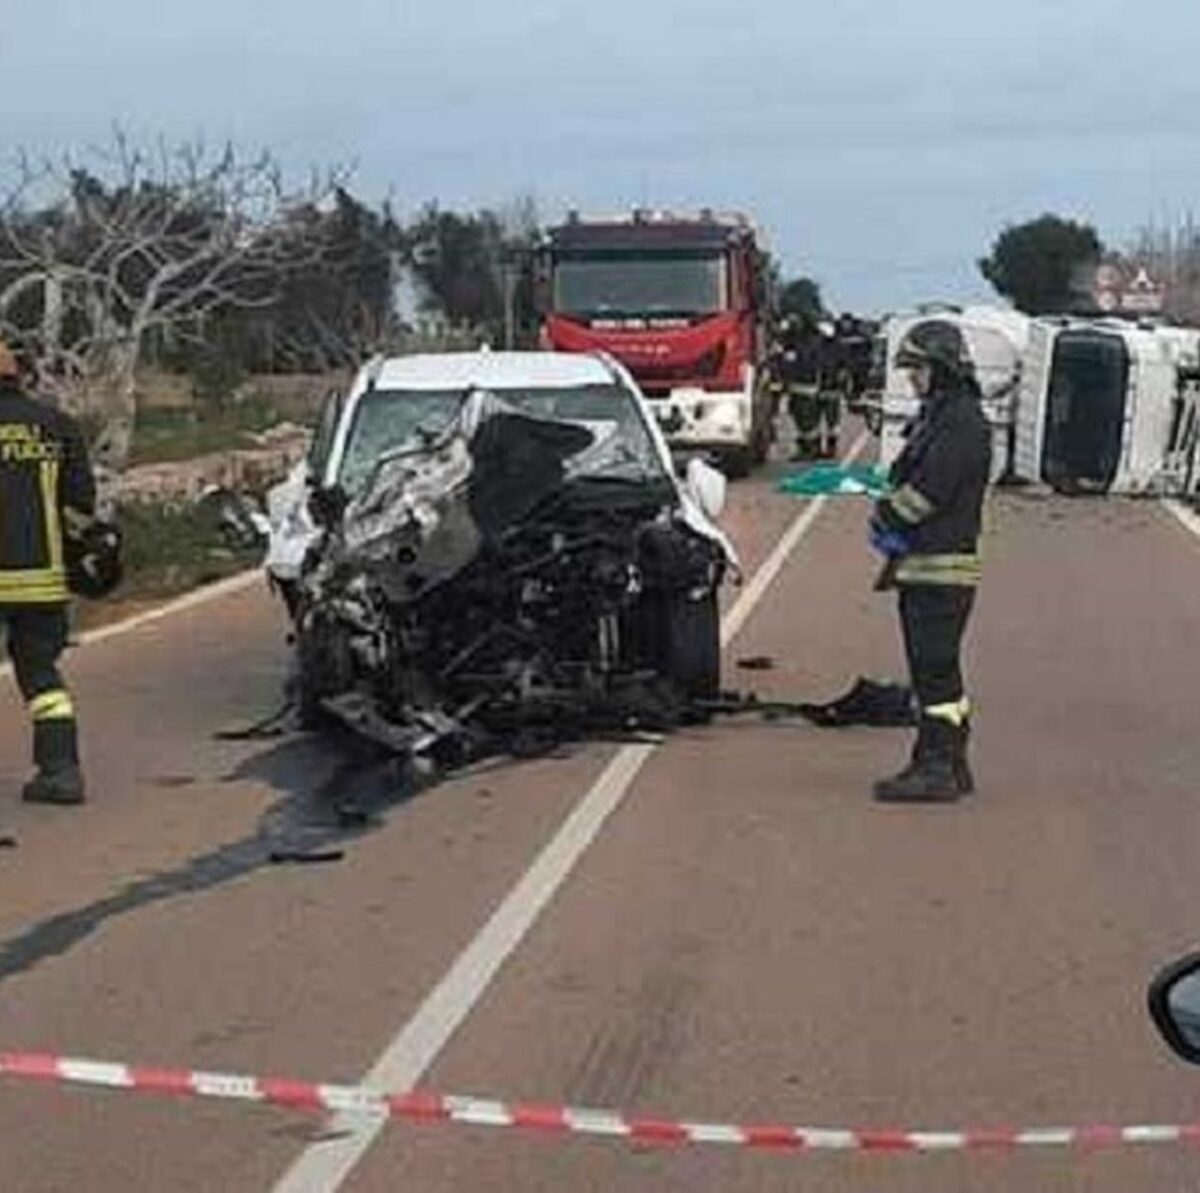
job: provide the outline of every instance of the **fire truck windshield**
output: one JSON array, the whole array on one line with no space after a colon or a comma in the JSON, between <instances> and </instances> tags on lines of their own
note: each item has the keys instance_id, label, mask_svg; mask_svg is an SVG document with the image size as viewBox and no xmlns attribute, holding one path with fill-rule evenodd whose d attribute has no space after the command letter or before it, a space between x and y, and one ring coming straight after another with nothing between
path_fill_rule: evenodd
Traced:
<instances>
[{"instance_id":1,"label":"fire truck windshield","mask_svg":"<svg viewBox=\"0 0 1200 1193\"><path fill-rule=\"evenodd\" d=\"M558 256L554 269L554 309L560 313L594 317L663 317L705 315L726 307L725 267L721 255L691 252L640 254L627 251Z\"/></svg>"}]
</instances>

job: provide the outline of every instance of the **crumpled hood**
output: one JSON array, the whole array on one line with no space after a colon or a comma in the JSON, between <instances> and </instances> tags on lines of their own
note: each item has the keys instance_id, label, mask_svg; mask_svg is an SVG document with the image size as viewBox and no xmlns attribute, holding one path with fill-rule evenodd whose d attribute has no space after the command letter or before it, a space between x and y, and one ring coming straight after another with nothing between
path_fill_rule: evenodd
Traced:
<instances>
[{"instance_id":1,"label":"crumpled hood","mask_svg":"<svg viewBox=\"0 0 1200 1193\"><path fill-rule=\"evenodd\" d=\"M458 573L476 557L483 542L522 520L568 478L568 462L594 447L597 435L579 424L525 415L493 395L478 391L469 394L451 425L423 448L405 450L382 459L364 492L349 504L331 549L335 562L363 566L377 578L393 601L411 600Z\"/></svg>"}]
</instances>

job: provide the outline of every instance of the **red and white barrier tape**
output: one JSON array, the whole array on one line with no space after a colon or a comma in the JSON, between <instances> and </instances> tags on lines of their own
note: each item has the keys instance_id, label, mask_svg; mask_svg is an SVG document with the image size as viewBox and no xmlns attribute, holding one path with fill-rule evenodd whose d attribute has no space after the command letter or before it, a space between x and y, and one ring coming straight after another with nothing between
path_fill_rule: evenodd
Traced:
<instances>
[{"instance_id":1,"label":"red and white barrier tape","mask_svg":"<svg viewBox=\"0 0 1200 1193\"><path fill-rule=\"evenodd\" d=\"M40 1054L0 1053L0 1076L154 1094L235 1100L305 1111L369 1116L421 1124L442 1123L617 1138L630 1142L670 1145L706 1144L801 1152L829 1150L886 1153L953 1152L1045 1147L1090 1150L1149 1144L1200 1144L1200 1124L1184 1126L1109 1126L931 1131L808 1128L788 1126L708 1124L629 1116L614 1111L514 1103L419 1092L391 1095L363 1088L194 1071L165 1070Z\"/></svg>"}]
</instances>

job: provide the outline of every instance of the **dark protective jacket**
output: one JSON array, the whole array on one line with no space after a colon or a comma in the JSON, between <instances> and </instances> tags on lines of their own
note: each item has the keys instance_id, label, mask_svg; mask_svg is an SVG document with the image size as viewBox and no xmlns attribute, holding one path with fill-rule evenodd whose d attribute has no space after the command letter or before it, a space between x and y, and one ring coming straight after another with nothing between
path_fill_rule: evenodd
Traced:
<instances>
[{"instance_id":1,"label":"dark protective jacket","mask_svg":"<svg viewBox=\"0 0 1200 1193\"><path fill-rule=\"evenodd\" d=\"M775 368L778 376L785 385L816 385L818 370L817 345L812 337L805 335L790 337L781 345L776 357Z\"/></svg>"},{"instance_id":2,"label":"dark protective jacket","mask_svg":"<svg viewBox=\"0 0 1200 1193\"><path fill-rule=\"evenodd\" d=\"M0 607L60 604L68 599L64 549L64 528L90 521L95 509L95 485L81 434L73 420L46 403L29 396L12 383L0 379Z\"/></svg>"},{"instance_id":3,"label":"dark protective jacket","mask_svg":"<svg viewBox=\"0 0 1200 1193\"><path fill-rule=\"evenodd\" d=\"M890 530L902 533L910 544L910 552L899 559L891 576L896 584L974 586L980 579L979 539L984 498L990 472L991 434L976 391L972 387L933 396L912 428L907 444L889 472L890 492L876 504L876 517Z\"/></svg>"}]
</instances>

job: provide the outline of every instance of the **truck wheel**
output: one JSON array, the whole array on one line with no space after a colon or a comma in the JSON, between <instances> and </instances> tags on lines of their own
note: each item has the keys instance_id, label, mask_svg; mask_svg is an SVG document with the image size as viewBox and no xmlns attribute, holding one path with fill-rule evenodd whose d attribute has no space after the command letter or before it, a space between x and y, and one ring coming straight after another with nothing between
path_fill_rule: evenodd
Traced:
<instances>
[{"instance_id":1,"label":"truck wheel","mask_svg":"<svg viewBox=\"0 0 1200 1193\"><path fill-rule=\"evenodd\" d=\"M323 699L349 689L353 680L353 669L345 637L335 625L319 620L314 622L302 619L296 630L295 657L292 692L300 727L305 730L318 731L331 724L331 717L323 706Z\"/></svg>"},{"instance_id":2,"label":"truck wheel","mask_svg":"<svg viewBox=\"0 0 1200 1193\"><path fill-rule=\"evenodd\" d=\"M320 732L330 725L330 717L310 688L301 682L296 693L296 714L298 727L305 732Z\"/></svg>"},{"instance_id":3,"label":"truck wheel","mask_svg":"<svg viewBox=\"0 0 1200 1193\"><path fill-rule=\"evenodd\" d=\"M767 389L762 392L756 408L761 418L753 432L752 439L753 461L757 467L768 461L771 448L777 439L777 422L782 396Z\"/></svg>"},{"instance_id":4,"label":"truck wheel","mask_svg":"<svg viewBox=\"0 0 1200 1193\"><path fill-rule=\"evenodd\" d=\"M296 664L290 686L299 728L306 732L319 732L328 726L330 718L322 706L322 695L318 690L312 668L312 661L305 659L303 652L298 647Z\"/></svg>"},{"instance_id":5,"label":"truck wheel","mask_svg":"<svg viewBox=\"0 0 1200 1193\"><path fill-rule=\"evenodd\" d=\"M716 592L710 592L699 600L690 600L686 593L673 594L664 608L662 658L663 672L687 699L715 699L720 693L720 619Z\"/></svg>"},{"instance_id":6,"label":"truck wheel","mask_svg":"<svg viewBox=\"0 0 1200 1193\"><path fill-rule=\"evenodd\" d=\"M766 424L759 428L754 437L752 449L754 466L761 466L767 462L774 437L772 424Z\"/></svg>"}]
</instances>

